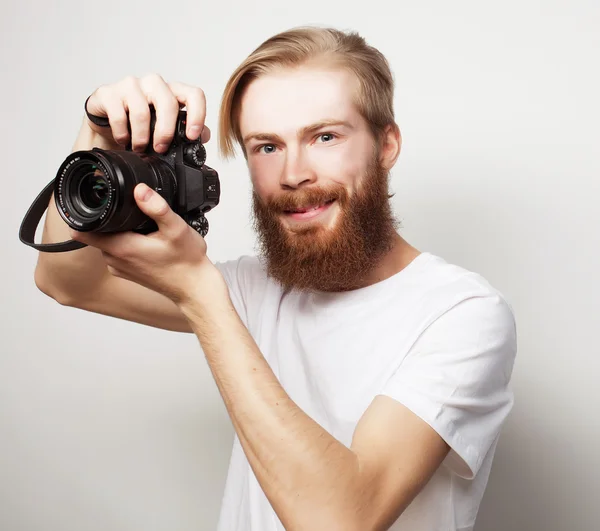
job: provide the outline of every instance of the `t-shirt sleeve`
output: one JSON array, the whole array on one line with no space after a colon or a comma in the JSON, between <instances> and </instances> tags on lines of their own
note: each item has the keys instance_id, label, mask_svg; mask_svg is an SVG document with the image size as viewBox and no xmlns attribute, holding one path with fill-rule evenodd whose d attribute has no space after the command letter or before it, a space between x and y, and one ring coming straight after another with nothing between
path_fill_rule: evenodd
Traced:
<instances>
[{"instance_id":1,"label":"t-shirt sleeve","mask_svg":"<svg viewBox=\"0 0 600 531\"><path fill-rule=\"evenodd\" d=\"M221 273L227 285L232 302L237 312L245 326L250 330L252 322L256 320L255 316L266 291L268 283L268 279L256 256L243 255L236 259L225 261L217 261L213 263Z\"/></svg>"},{"instance_id":2,"label":"t-shirt sleeve","mask_svg":"<svg viewBox=\"0 0 600 531\"><path fill-rule=\"evenodd\" d=\"M516 351L516 327L512 310L508 304L499 294L464 298L435 319L420 335L400 365L385 385L381 393L399 401L434 428L451 448L445 463L453 472L466 479L474 479L486 455L499 436L501 428L513 405L513 394L509 387Z\"/></svg>"}]
</instances>

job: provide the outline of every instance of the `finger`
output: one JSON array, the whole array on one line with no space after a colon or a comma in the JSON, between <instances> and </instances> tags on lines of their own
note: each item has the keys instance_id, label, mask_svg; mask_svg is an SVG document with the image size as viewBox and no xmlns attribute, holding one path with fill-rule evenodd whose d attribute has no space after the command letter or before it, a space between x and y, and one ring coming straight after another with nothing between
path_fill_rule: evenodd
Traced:
<instances>
[{"instance_id":1,"label":"finger","mask_svg":"<svg viewBox=\"0 0 600 531\"><path fill-rule=\"evenodd\" d=\"M123 86L123 104L128 111L131 130L131 146L134 151L143 151L148 144L150 136L150 112L148 100L140 87L139 81L136 77L129 76L122 82Z\"/></svg>"},{"instance_id":2,"label":"finger","mask_svg":"<svg viewBox=\"0 0 600 531\"><path fill-rule=\"evenodd\" d=\"M112 236L107 235L94 233L90 232L81 232L70 228L70 236L73 240L81 242L104 251L108 247L110 246L110 237Z\"/></svg>"},{"instance_id":3,"label":"finger","mask_svg":"<svg viewBox=\"0 0 600 531\"><path fill-rule=\"evenodd\" d=\"M179 103L167 84L161 76L157 75L151 75L143 78L140 82L140 87L149 102L153 104L156 112L156 121L153 136L153 148L158 152L165 152L173 140L179 109Z\"/></svg>"},{"instance_id":4,"label":"finger","mask_svg":"<svg viewBox=\"0 0 600 531\"><path fill-rule=\"evenodd\" d=\"M129 141L130 135L128 128L128 118L122 100L114 91L104 87L100 87L90 97L87 105L87 109L90 114L108 118L112 136L116 143L121 145L126 146ZM88 124L93 130L102 134L101 127L88 120Z\"/></svg>"},{"instance_id":5,"label":"finger","mask_svg":"<svg viewBox=\"0 0 600 531\"><path fill-rule=\"evenodd\" d=\"M204 126L203 131L202 129L201 139L202 143L206 143L210 140L211 136L211 132L208 126Z\"/></svg>"},{"instance_id":6,"label":"finger","mask_svg":"<svg viewBox=\"0 0 600 531\"><path fill-rule=\"evenodd\" d=\"M108 253L102 250L102 256L109 272L114 276L123 278L123 275L121 271L120 267L122 267L122 262L119 258Z\"/></svg>"},{"instance_id":7,"label":"finger","mask_svg":"<svg viewBox=\"0 0 600 531\"><path fill-rule=\"evenodd\" d=\"M177 233L181 226L181 223L185 223L182 218L174 212L163 197L143 183L136 186L134 190L134 196L138 206L142 212L155 221L160 232L168 237Z\"/></svg>"},{"instance_id":8,"label":"finger","mask_svg":"<svg viewBox=\"0 0 600 531\"><path fill-rule=\"evenodd\" d=\"M124 257L134 246L138 244L137 237L143 238L143 236L126 232L114 234L102 234L91 232L82 232L70 229L70 237L74 240L84 243L89 246L94 247L110 255L117 257Z\"/></svg>"},{"instance_id":9,"label":"finger","mask_svg":"<svg viewBox=\"0 0 600 531\"><path fill-rule=\"evenodd\" d=\"M205 128L204 124L206 116L206 100L204 92L199 88L177 82L173 82L168 84L170 89L178 101L186 105L186 134L189 140L194 140L198 139ZM207 142L210 138L210 130L206 139L202 138L203 142Z\"/></svg>"},{"instance_id":10,"label":"finger","mask_svg":"<svg viewBox=\"0 0 600 531\"><path fill-rule=\"evenodd\" d=\"M109 273L114 276L117 277L121 278L122 276L119 270L112 266L108 265L107 268Z\"/></svg>"}]
</instances>

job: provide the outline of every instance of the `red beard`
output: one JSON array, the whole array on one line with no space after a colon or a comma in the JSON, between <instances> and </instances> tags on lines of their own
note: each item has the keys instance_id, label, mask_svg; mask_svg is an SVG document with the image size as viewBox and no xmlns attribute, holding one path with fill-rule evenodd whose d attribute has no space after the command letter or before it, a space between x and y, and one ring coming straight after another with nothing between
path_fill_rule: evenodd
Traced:
<instances>
[{"instance_id":1,"label":"red beard","mask_svg":"<svg viewBox=\"0 0 600 531\"><path fill-rule=\"evenodd\" d=\"M350 197L343 186L339 185L325 189L313 187L279 195L265 203L253 191L253 225L258 237L259 255L265 265L268 275L288 290L337 292L353 290L362 286L366 278L392 248L399 224L394 218L389 201L388 188L388 173L375 157L362 181L362 187ZM282 218L286 210L291 210L301 205L322 204L331 198L337 201L328 208L337 208L341 211L333 214L337 216L332 229L316 221L305 227L291 230L285 227Z\"/></svg>"}]
</instances>

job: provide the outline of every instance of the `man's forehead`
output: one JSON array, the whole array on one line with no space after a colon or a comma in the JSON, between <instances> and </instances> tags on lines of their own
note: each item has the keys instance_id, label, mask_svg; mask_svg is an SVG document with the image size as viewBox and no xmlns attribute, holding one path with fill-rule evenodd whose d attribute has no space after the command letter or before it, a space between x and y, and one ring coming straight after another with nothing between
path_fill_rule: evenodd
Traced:
<instances>
[{"instance_id":1,"label":"man's forehead","mask_svg":"<svg viewBox=\"0 0 600 531\"><path fill-rule=\"evenodd\" d=\"M265 75L253 81L247 88L241 100L240 127L243 134L253 131L281 133L289 129L294 131L325 119L355 122L358 112L354 100L355 84L349 72L339 69L334 70L316 69L281 70Z\"/></svg>"}]
</instances>

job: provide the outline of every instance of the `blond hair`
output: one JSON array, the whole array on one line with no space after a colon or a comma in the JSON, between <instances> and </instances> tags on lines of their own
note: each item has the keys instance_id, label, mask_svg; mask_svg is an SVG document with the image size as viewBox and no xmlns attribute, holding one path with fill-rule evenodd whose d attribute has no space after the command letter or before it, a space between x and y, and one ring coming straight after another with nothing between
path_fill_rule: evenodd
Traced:
<instances>
[{"instance_id":1,"label":"blond hair","mask_svg":"<svg viewBox=\"0 0 600 531\"><path fill-rule=\"evenodd\" d=\"M234 143L238 143L246 156L239 125L240 101L244 90L253 80L277 68L286 67L296 67L311 62L323 60L350 70L358 80L359 87L355 102L360 113L369 125L373 138L377 139L386 126L390 124L396 127L393 108L394 80L388 62L382 53L366 43L365 39L355 32L345 32L332 28L323 28L303 26L280 33L268 39L252 52L232 74L226 85L220 106L218 142L221 154L227 159L234 155L235 148Z\"/></svg>"}]
</instances>

